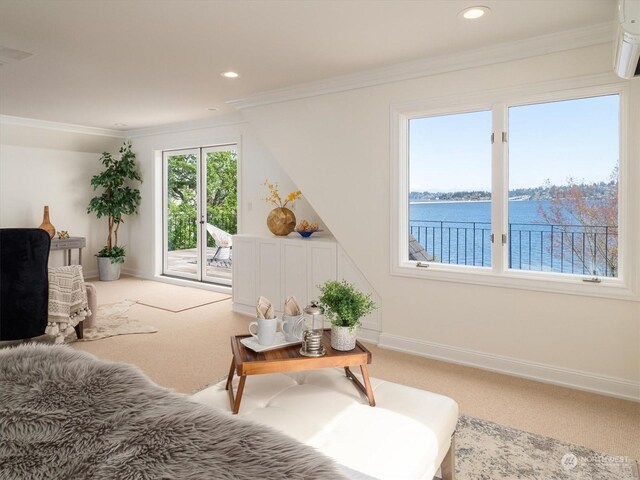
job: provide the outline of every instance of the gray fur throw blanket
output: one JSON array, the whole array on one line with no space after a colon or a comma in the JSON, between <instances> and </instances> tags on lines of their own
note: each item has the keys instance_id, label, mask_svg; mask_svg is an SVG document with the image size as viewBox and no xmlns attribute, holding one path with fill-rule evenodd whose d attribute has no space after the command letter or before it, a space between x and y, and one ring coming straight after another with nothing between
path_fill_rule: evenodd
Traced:
<instances>
[{"instance_id":1,"label":"gray fur throw blanket","mask_svg":"<svg viewBox=\"0 0 640 480\"><path fill-rule=\"evenodd\" d=\"M87 353L76 351L66 345L26 345L0 350L0 479L89 479L102 480L158 479L343 479L332 461L311 448L272 429L237 418L191 401L187 397L156 385L134 366L102 361Z\"/></svg>"}]
</instances>

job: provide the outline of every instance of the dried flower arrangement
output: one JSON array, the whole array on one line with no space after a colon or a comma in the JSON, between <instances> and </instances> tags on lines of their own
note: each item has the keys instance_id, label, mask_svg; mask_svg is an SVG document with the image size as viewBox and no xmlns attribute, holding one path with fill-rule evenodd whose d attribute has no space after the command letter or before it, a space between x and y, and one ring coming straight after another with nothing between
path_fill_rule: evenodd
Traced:
<instances>
[{"instance_id":1,"label":"dried flower arrangement","mask_svg":"<svg viewBox=\"0 0 640 480\"><path fill-rule=\"evenodd\" d=\"M269 183L268 179L262 184L267 187L269 191L269 196L263 199L269 203L279 208L285 208L287 205L292 204L297 200L301 198L302 195L300 190L290 192L284 199L280 196L277 183Z\"/></svg>"}]
</instances>

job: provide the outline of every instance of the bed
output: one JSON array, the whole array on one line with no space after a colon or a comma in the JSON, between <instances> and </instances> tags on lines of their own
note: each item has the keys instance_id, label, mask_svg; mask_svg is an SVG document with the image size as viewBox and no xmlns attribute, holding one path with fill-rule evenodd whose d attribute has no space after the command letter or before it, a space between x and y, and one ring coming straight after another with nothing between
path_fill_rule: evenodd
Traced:
<instances>
[{"instance_id":1,"label":"bed","mask_svg":"<svg viewBox=\"0 0 640 480\"><path fill-rule=\"evenodd\" d=\"M155 384L134 366L103 361L63 345L28 344L0 350L0 479L179 479L346 479L334 462L314 449L268 427L228 415Z\"/></svg>"}]
</instances>

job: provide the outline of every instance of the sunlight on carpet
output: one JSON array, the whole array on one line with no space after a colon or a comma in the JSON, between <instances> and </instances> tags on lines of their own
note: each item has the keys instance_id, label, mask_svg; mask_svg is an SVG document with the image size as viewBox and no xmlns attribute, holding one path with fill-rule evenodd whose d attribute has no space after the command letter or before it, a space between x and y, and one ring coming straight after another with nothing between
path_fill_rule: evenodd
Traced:
<instances>
[{"instance_id":1,"label":"sunlight on carpet","mask_svg":"<svg viewBox=\"0 0 640 480\"><path fill-rule=\"evenodd\" d=\"M231 295L211 291L187 287L178 286L167 284L157 284L153 290L145 292L141 296L136 298L137 303L143 305L176 313L205 305L231 299Z\"/></svg>"}]
</instances>

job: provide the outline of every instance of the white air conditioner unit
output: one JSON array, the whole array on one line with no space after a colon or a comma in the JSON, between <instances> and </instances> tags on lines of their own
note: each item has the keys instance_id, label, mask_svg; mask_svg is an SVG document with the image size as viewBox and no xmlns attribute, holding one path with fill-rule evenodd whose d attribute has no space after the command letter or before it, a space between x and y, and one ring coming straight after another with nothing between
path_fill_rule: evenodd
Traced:
<instances>
[{"instance_id":1,"label":"white air conditioner unit","mask_svg":"<svg viewBox=\"0 0 640 480\"><path fill-rule=\"evenodd\" d=\"M635 76L640 76L640 0L618 0L618 16L620 23L619 33L617 43L614 69L616 74L622 78L629 79Z\"/></svg>"}]
</instances>

